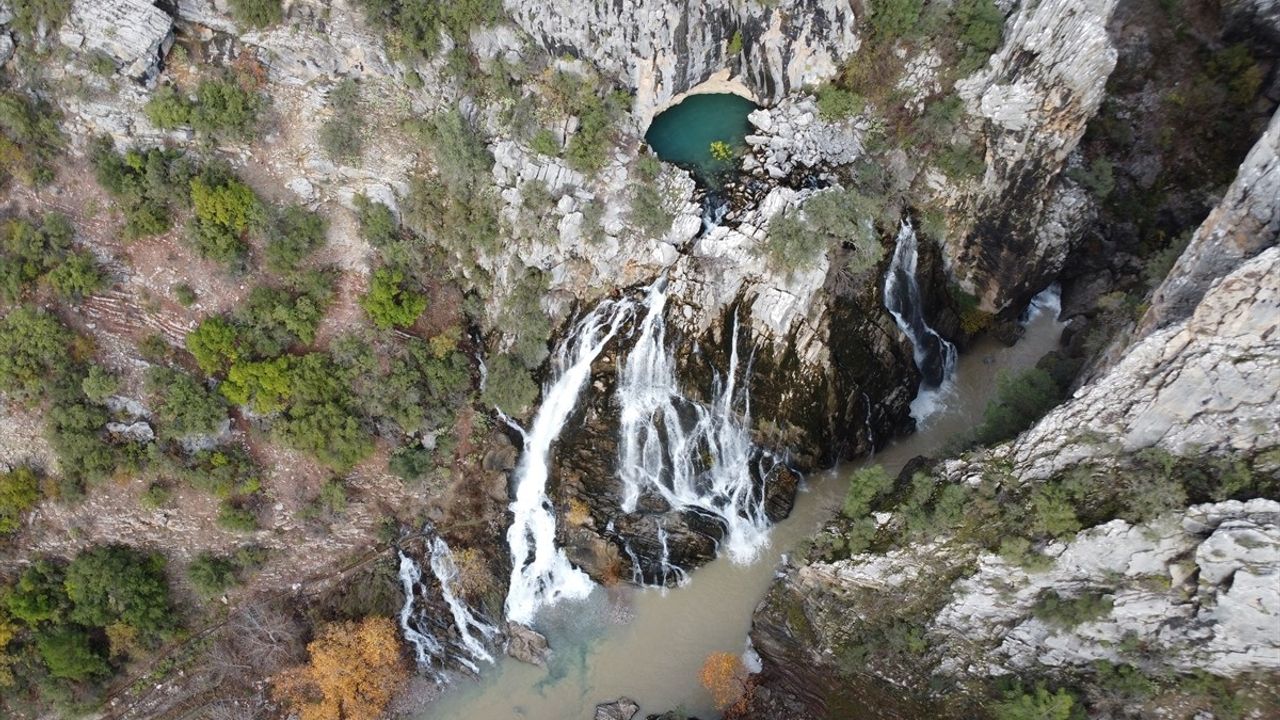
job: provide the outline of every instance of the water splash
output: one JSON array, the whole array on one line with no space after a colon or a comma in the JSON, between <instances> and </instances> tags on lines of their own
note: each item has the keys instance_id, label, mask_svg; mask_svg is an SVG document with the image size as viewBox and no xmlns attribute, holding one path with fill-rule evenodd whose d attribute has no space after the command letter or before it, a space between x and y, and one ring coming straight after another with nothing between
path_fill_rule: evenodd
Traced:
<instances>
[{"instance_id":1,"label":"water splash","mask_svg":"<svg viewBox=\"0 0 1280 720\"><path fill-rule=\"evenodd\" d=\"M661 577L660 582L664 593L669 584L674 584L678 587L686 585L689 581L689 576L679 565L675 565L670 562L670 553L668 545L668 536L665 528L659 520L658 527L658 539L661 547L660 564Z\"/></svg>"},{"instance_id":2,"label":"water splash","mask_svg":"<svg viewBox=\"0 0 1280 720\"><path fill-rule=\"evenodd\" d=\"M564 552L555 545L555 516L546 492L551 448L577 404L578 397L590 374L591 364L635 310L631 301L606 300L580 321L557 349L552 365L552 379L544 389L542 403L525 435L525 447L513 476L516 498L509 507L514 517L507 536L512 555L511 581L505 604L506 616L512 622L530 624L539 608L566 598L584 599L595 585L588 576L569 562Z\"/></svg>"},{"instance_id":3,"label":"water splash","mask_svg":"<svg viewBox=\"0 0 1280 720\"><path fill-rule=\"evenodd\" d=\"M926 323L916 274L918 257L917 236L910 222L904 221L901 225L893 257L884 282L885 305L901 329L912 342L915 363L922 377L917 394L911 404L911 416L919 423L943 407L950 390L957 359L956 347L943 338Z\"/></svg>"},{"instance_id":4,"label":"water splash","mask_svg":"<svg viewBox=\"0 0 1280 720\"><path fill-rule=\"evenodd\" d=\"M767 541L768 521L764 508L763 474L759 486L752 471L752 458L758 453L750 438L750 404L748 391L738 392L739 357L737 320L731 328L731 352L725 374L714 377L711 402L708 406L685 398L677 386L675 360L666 347L665 331L666 283L661 279L650 288L644 303L647 312L640 326L640 336L621 367L617 395L621 408L619 473L624 486L622 511L634 512L642 491L657 492L673 509L691 509L717 518L725 528L724 546L733 562L748 563L755 559Z\"/></svg>"}]
</instances>

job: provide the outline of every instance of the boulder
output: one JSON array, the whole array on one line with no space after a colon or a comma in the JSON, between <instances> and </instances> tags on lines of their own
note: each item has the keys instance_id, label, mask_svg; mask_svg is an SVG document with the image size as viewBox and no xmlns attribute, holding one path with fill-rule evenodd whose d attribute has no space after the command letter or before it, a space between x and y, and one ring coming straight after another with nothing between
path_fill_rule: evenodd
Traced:
<instances>
[{"instance_id":1,"label":"boulder","mask_svg":"<svg viewBox=\"0 0 1280 720\"><path fill-rule=\"evenodd\" d=\"M631 720L639 710L639 705L627 697L622 697L615 701L598 704L595 709L594 720Z\"/></svg>"},{"instance_id":2,"label":"boulder","mask_svg":"<svg viewBox=\"0 0 1280 720\"><path fill-rule=\"evenodd\" d=\"M551 655L551 650L545 636L527 626L516 623L509 623L506 630L507 642L506 651L508 655L516 660L541 667L545 667Z\"/></svg>"},{"instance_id":3,"label":"boulder","mask_svg":"<svg viewBox=\"0 0 1280 720\"><path fill-rule=\"evenodd\" d=\"M173 44L173 24L170 17L147 0L77 0L73 5L59 33L59 39L63 45L87 54L101 54L111 59L120 74L148 85L155 81L165 55Z\"/></svg>"}]
</instances>

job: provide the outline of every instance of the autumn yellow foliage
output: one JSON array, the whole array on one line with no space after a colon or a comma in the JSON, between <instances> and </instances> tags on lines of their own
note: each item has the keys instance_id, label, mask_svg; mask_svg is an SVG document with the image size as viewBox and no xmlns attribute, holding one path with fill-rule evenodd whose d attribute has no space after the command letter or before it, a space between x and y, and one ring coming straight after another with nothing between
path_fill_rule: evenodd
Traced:
<instances>
[{"instance_id":1,"label":"autumn yellow foliage","mask_svg":"<svg viewBox=\"0 0 1280 720\"><path fill-rule=\"evenodd\" d=\"M747 710L753 686L750 674L738 656L728 652L716 652L708 656L699 673L700 682L710 692L718 710L723 711L725 718L742 717Z\"/></svg>"},{"instance_id":2,"label":"autumn yellow foliage","mask_svg":"<svg viewBox=\"0 0 1280 720\"><path fill-rule=\"evenodd\" d=\"M302 720L375 720L380 717L395 693L408 677L408 670L401 655L395 627L387 617L369 617L358 622L350 621L334 623L324 627L308 646L310 663L277 674L273 682L276 696L297 711Z\"/></svg>"}]
</instances>

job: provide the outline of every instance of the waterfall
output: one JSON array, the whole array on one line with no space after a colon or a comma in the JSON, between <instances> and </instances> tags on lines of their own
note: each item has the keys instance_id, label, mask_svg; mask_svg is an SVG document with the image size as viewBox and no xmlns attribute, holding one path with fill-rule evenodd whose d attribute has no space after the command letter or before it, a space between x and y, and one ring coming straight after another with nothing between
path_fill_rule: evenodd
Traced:
<instances>
[{"instance_id":1,"label":"waterfall","mask_svg":"<svg viewBox=\"0 0 1280 720\"><path fill-rule=\"evenodd\" d=\"M729 201L713 191L704 198L701 217L702 225L701 234L706 234L719 225L723 221L729 210Z\"/></svg>"},{"instance_id":2,"label":"waterfall","mask_svg":"<svg viewBox=\"0 0 1280 720\"><path fill-rule=\"evenodd\" d=\"M1061 288L1057 283L1053 283L1032 298L1028 305L1019 318L1019 322L1024 326L1030 323L1043 312L1052 313L1053 319L1057 319L1061 312Z\"/></svg>"},{"instance_id":3,"label":"waterfall","mask_svg":"<svg viewBox=\"0 0 1280 720\"><path fill-rule=\"evenodd\" d=\"M513 476L516 498L509 507L514 517L507 536L512 555L511 579L505 606L507 618L514 623L529 624L539 608L563 598L583 598L592 591L593 583L586 574L571 565L563 551L555 546L555 517L546 490L549 471L550 449L576 405L580 393L589 378L592 363L635 310L631 302L606 300L580 321L557 349L552 365L552 379L544 388L542 402L525 437L525 447Z\"/></svg>"},{"instance_id":4,"label":"waterfall","mask_svg":"<svg viewBox=\"0 0 1280 720\"><path fill-rule=\"evenodd\" d=\"M884 291L886 309L893 315L899 327L912 342L915 363L921 374L922 380L916 396L911 405L911 415L918 423L940 409L955 370L957 353L955 347L944 339L925 322L916 273L918 256L917 237L911 224L905 220L901 226L891 264L885 278Z\"/></svg>"},{"instance_id":5,"label":"waterfall","mask_svg":"<svg viewBox=\"0 0 1280 720\"><path fill-rule=\"evenodd\" d=\"M486 645L497 633L497 628L480 620L467 604L457 598L453 591L453 585L459 574L450 549L443 539L437 536L432 544L430 565L433 573L440 584L442 597L450 609L455 625L465 649L472 659L492 663L494 659L487 650ZM466 664L474 671L478 669L468 661Z\"/></svg>"},{"instance_id":6,"label":"waterfall","mask_svg":"<svg viewBox=\"0 0 1280 720\"><path fill-rule=\"evenodd\" d=\"M689 509L718 518L725 528L724 544L731 559L742 564L754 560L767 539L768 521L765 513L763 488L757 488L750 465L756 450L749 437L750 409L748 391L738 392L738 331L736 317L733 324L729 364L723 377L715 376L710 406L684 398L677 386L675 360L665 345L666 282L661 279L648 290L640 336L621 367L617 396L621 408L619 473L624 487L622 511L633 512L644 489L658 493L674 510Z\"/></svg>"},{"instance_id":7,"label":"waterfall","mask_svg":"<svg viewBox=\"0 0 1280 720\"><path fill-rule=\"evenodd\" d=\"M664 526L659 520L658 531L658 538L661 546L660 565L661 576L660 583L664 592L668 584L668 577L673 578L676 586L682 586L688 583L689 579L687 573L677 565L671 564L668 543L668 537Z\"/></svg>"},{"instance_id":8,"label":"waterfall","mask_svg":"<svg viewBox=\"0 0 1280 720\"><path fill-rule=\"evenodd\" d=\"M399 552L399 575L404 595L404 602L399 614L399 624L405 639L413 648L417 664L422 667L432 667L433 660L443 660L445 654L443 646L434 636L420 632L414 625L414 607L418 589L421 585L422 572L418 564L403 552Z\"/></svg>"}]
</instances>

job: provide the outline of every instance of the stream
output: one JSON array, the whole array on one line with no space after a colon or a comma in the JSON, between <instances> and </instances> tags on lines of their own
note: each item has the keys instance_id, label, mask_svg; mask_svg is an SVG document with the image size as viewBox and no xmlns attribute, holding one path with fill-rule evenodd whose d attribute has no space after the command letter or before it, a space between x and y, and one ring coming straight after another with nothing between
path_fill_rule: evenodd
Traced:
<instances>
[{"instance_id":1,"label":"stream","mask_svg":"<svg viewBox=\"0 0 1280 720\"><path fill-rule=\"evenodd\" d=\"M571 599L540 609L535 626L546 635L555 653L545 669L502 657L476 681L460 680L417 716L420 720L526 718L537 720L591 719L596 704L627 696L643 705L638 717L673 709L708 720L718 717L708 693L699 685L698 672L708 654L721 651L744 652L753 610L772 580L781 558L818 530L842 502L849 472L868 464L881 464L894 475L912 457L937 453L948 440L974 428L981 420L986 403L994 393L998 371L1027 369L1056 346L1063 326L1057 321L1057 297L1049 291L1038 296L1027 313L1025 336L1011 349L989 339L981 340L955 361L955 372L931 398L935 409L922 420L916 433L898 441L869 458L808 477L789 518L771 528L764 548L749 563L734 563L726 555L688 574L688 583L678 588L595 587L582 599Z\"/></svg>"}]
</instances>

